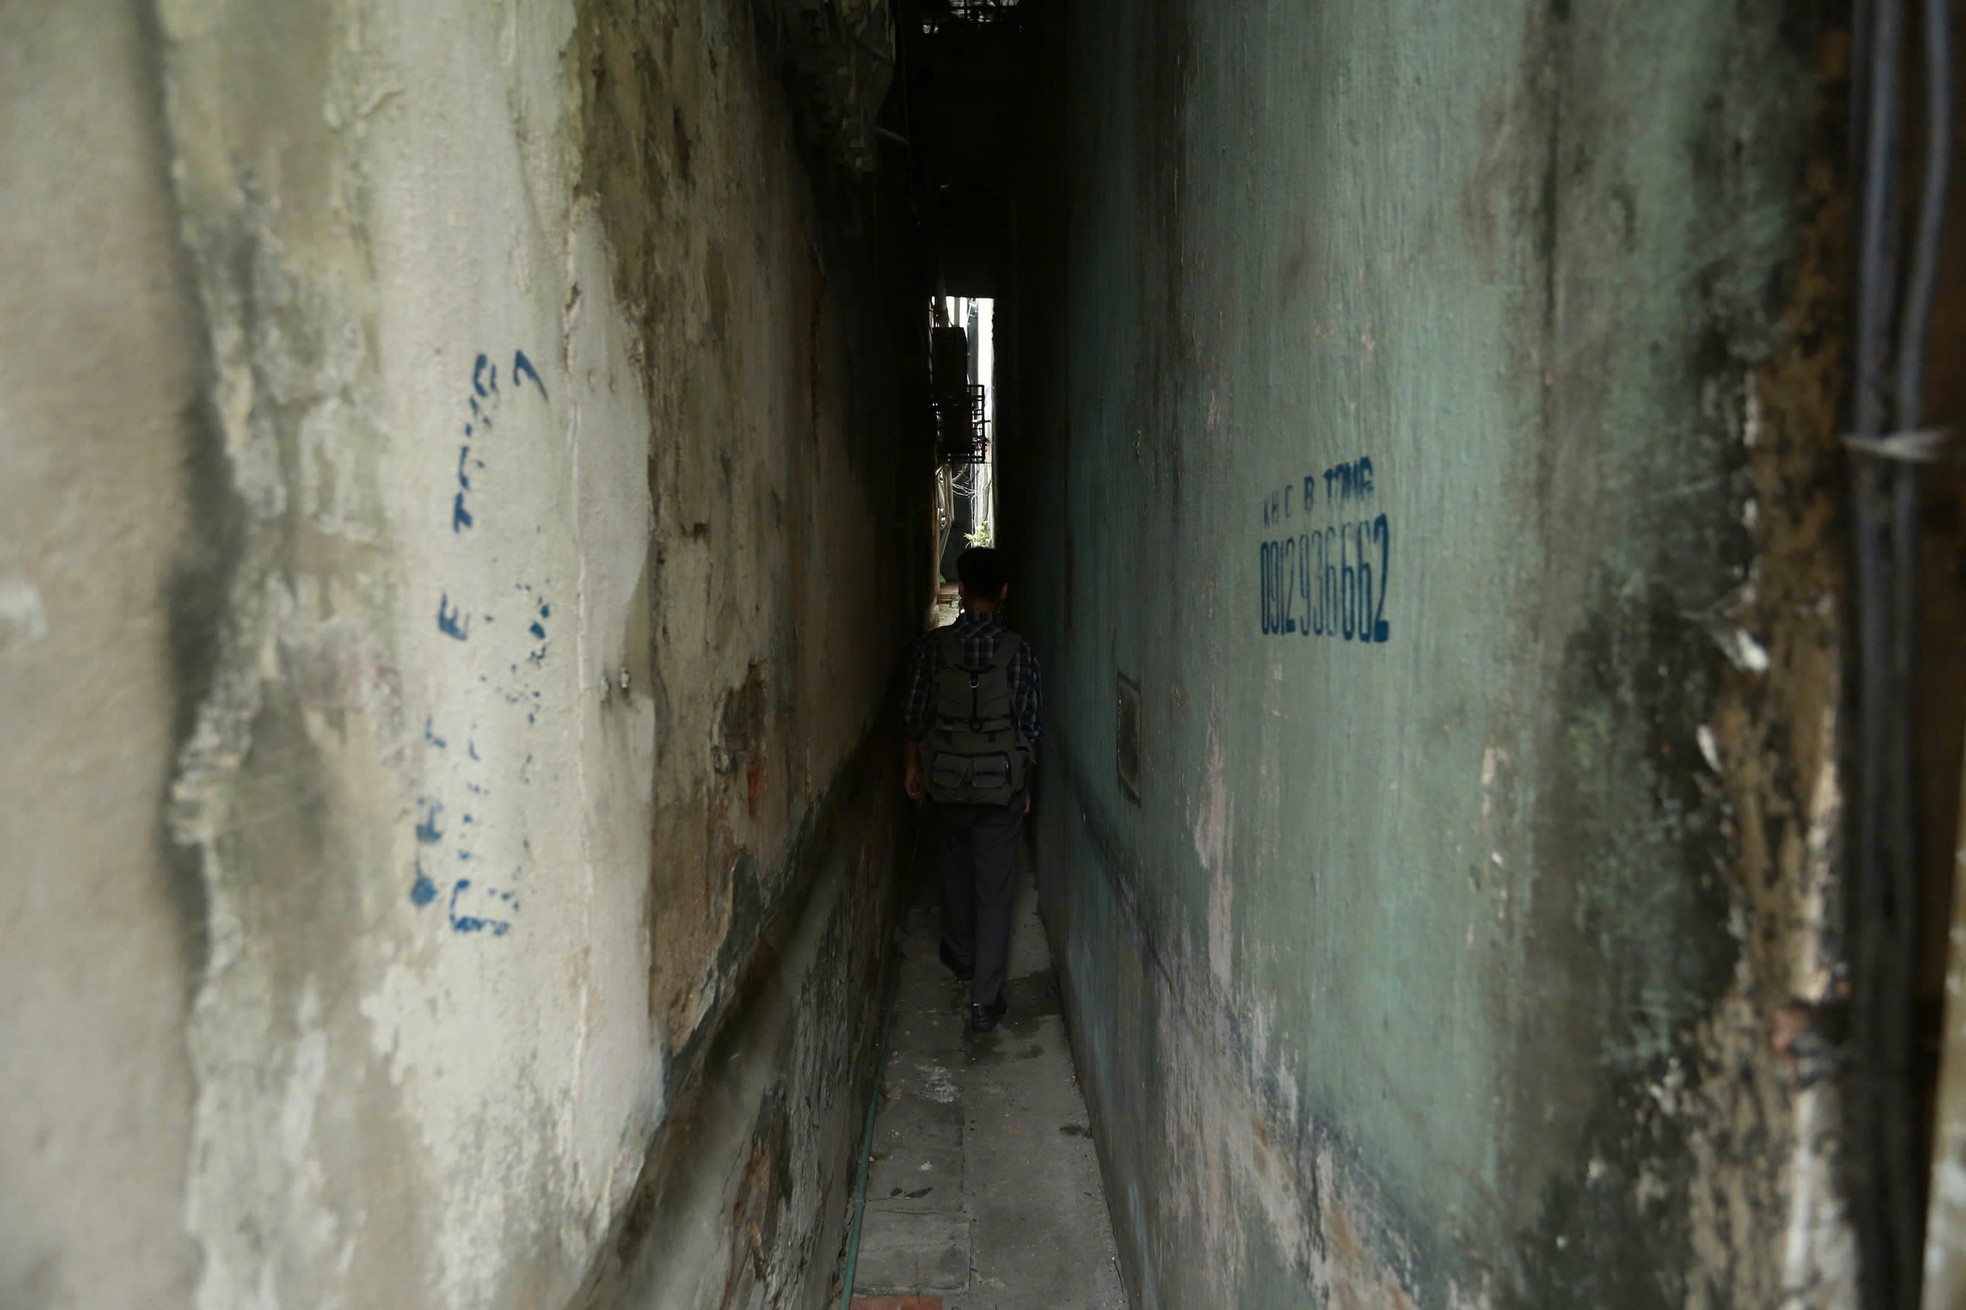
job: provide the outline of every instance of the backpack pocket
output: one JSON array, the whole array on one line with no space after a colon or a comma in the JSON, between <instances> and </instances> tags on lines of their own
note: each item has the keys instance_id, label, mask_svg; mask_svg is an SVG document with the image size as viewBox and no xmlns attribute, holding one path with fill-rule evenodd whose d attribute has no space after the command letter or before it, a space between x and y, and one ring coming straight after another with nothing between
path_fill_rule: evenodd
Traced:
<instances>
[{"instance_id":1,"label":"backpack pocket","mask_svg":"<svg viewBox=\"0 0 1966 1310\"><path fill-rule=\"evenodd\" d=\"M973 757L970 761L970 785L976 792L989 794L993 800L999 796L1008 796L1012 786L1012 761L1008 755L999 753Z\"/></svg>"},{"instance_id":2,"label":"backpack pocket","mask_svg":"<svg viewBox=\"0 0 1966 1310\"><path fill-rule=\"evenodd\" d=\"M945 751L932 755L929 761L928 784L932 792L939 794L949 794L961 791L968 785L970 774L970 762L966 757Z\"/></svg>"}]
</instances>

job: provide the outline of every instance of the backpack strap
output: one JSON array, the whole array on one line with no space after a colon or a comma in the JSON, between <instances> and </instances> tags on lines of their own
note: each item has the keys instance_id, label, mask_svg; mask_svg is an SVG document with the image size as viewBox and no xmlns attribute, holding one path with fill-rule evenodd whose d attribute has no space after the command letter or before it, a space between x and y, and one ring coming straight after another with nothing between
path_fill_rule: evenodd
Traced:
<instances>
[{"instance_id":1,"label":"backpack strap","mask_svg":"<svg viewBox=\"0 0 1966 1310\"><path fill-rule=\"evenodd\" d=\"M964 668L962 639L955 631L952 624L936 630L934 635L937 648L945 665L951 668Z\"/></svg>"},{"instance_id":2,"label":"backpack strap","mask_svg":"<svg viewBox=\"0 0 1966 1310\"><path fill-rule=\"evenodd\" d=\"M935 636L943 661L948 668L968 675L971 697L970 713L967 720L971 731L981 731L980 700L981 681L985 675L1008 672L1022 644L1020 636L1006 629L999 638L993 659L987 665L971 666L964 661L963 638L951 626L937 630ZM963 722L960 718L950 720L938 715L940 721Z\"/></svg>"},{"instance_id":3,"label":"backpack strap","mask_svg":"<svg viewBox=\"0 0 1966 1310\"><path fill-rule=\"evenodd\" d=\"M1008 679L1008 672L1020 646L1020 640L1016 634L1006 630L998 639L994 660L982 672L990 674L1003 674L1006 679L1006 690L1011 691ZM980 716L980 680L978 671L971 670L970 683L972 692L971 725L973 731L980 731L982 724ZM1015 725L1015 699L1013 691L1011 698L1011 722Z\"/></svg>"},{"instance_id":4,"label":"backpack strap","mask_svg":"<svg viewBox=\"0 0 1966 1310\"><path fill-rule=\"evenodd\" d=\"M1023 638L1013 631L1006 630L999 642L993 668L1005 671L1006 675L1023 647ZM1010 687L1011 695L1011 722L1019 742L1023 742L1023 729L1018 716L1018 698L1014 682Z\"/></svg>"},{"instance_id":5,"label":"backpack strap","mask_svg":"<svg viewBox=\"0 0 1966 1310\"><path fill-rule=\"evenodd\" d=\"M951 671L970 674L972 686L976 683L976 672L965 663L962 638L955 630L953 624L936 630L932 636L943 667ZM962 719L944 714L942 705L938 700L934 705L933 712L937 723L960 723Z\"/></svg>"},{"instance_id":6,"label":"backpack strap","mask_svg":"<svg viewBox=\"0 0 1966 1310\"><path fill-rule=\"evenodd\" d=\"M1008 670L1022 644L1022 639L1017 633L1006 629L998 641L994 659L988 664L973 668L964 661L963 641L952 625L937 630L935 636L943 659L949 667L974 672Z\"/></svg>"}]
</instances>

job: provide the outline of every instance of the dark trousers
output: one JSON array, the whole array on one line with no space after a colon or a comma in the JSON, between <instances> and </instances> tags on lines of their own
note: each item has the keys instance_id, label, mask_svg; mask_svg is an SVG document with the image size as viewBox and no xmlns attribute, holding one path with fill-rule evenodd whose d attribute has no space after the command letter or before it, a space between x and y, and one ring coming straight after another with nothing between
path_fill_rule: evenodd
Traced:
<instances>
[{"instance_id":1,"label":"dark trousers","mask_svg":"<svg viewBox=\"0 0 1966 1310\"><path fill-rule=\"evenodd\" d=\"M1004 987L1025 802L1021 794L1005 805L932 804L941 887L944 942L958 959L974 964L971 1003L990 1006L999 999Z\"/></svg>"}]
</instances>

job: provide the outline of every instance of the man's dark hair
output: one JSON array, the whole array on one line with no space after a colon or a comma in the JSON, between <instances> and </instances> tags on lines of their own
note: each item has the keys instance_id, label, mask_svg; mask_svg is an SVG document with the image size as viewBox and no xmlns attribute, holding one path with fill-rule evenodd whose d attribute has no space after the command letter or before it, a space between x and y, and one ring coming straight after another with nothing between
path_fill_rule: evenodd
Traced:
<instances>
[{"instance_id":1,"label":"man's dark hair","mask_svg":"<svg viewBox=\"0 0 1966 1310\"><path fill-rule=\"evenodd\" d=\"M1000 551L986 547L971 547L960 553L957 562L957 574L965 593L973 598L994 600L1001 594L1008 581L1008 567Z\"/></svg>"}]
</instances>

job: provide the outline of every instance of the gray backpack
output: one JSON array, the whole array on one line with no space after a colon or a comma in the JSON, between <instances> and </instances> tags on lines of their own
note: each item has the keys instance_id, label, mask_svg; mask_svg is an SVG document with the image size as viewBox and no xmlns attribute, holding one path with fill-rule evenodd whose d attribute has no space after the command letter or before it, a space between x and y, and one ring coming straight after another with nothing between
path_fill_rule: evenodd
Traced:
<instances>
[{"instance_id":1,"label":"gray backpack","mask_svg":"<svg viewBox=\"0 0 1966 1310\"><path fill-rule=\"evenodd\" d=\"M1015 633L1005 633L998 643L994 661L983 667L965 665L962 638L951 628L944 628L935 635L942 659L932 690L928 731L923 749L927 788L931 799L942 803L1009 804L1024 787L1028 749L1017 726L1010 669L1022 641Z\"/></svg>"}]
</instances>

